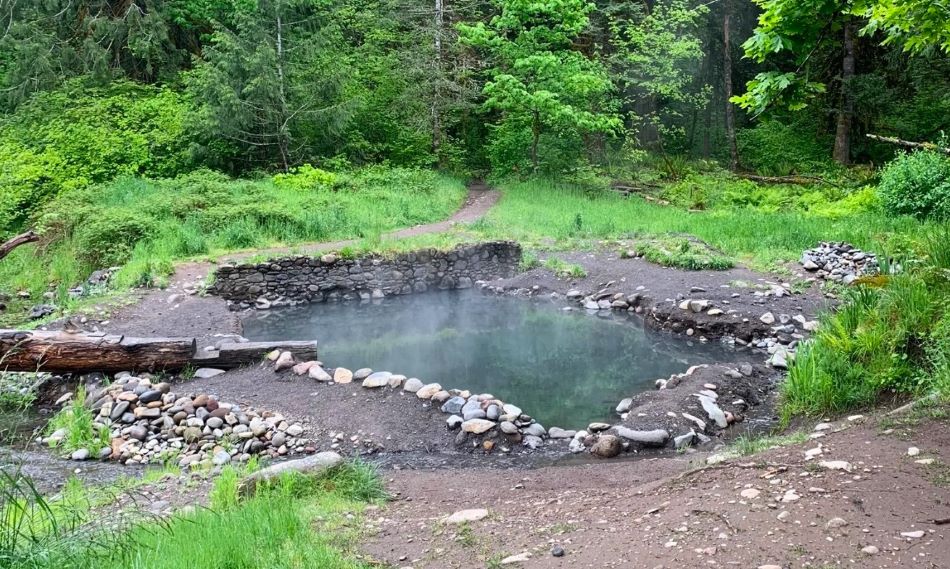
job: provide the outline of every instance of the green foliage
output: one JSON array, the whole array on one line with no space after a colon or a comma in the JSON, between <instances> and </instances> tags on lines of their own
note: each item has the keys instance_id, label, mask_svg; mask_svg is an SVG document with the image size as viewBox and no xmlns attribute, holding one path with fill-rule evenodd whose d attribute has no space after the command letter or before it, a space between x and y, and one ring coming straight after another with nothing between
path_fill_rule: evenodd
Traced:
<instances>
[{"instance_id":1,"label":"green foliage","mask_svg":"<svg viewBox=\"0 0 950 569\"><path fill-rule=\"evenodd\" d=\"M0 413L20 412L25 410L32 404L36 397L36 393L30 388L36 379L34 374L29 374L0 372ZM0 359L0 367L2 367L2 359Z\"/></svg>"},{"instance_id":2,"label":"green foliage","mask_svg":"<svg viewBox=\"0 0 950 569\"><path fill-rule=\"evenodd\" d=\"M919 236L933 230L933 225L921 224L911 218L886 216L874 211L860 211L844 217L822 217L790 208L782 208L773 212L753 208L714 206L706 211L689 212L648 202L635 196L624 198L613 192L592 194L579 187L547 180L509 181L502 183L504 198L473 231L483 238L515 239L526 243L556 241L617 239L669 234L694 235L726 256L763 268L783 260L799 259L802 251L823 240L844 240L869 251L878 242L896 235Z\"/></svg>"},{"instance_id":3,"label":"green foliage","mask_svg":"<svg viewBox=\"0 0 950 569\"><path fill-rule=\"evenodd\" d=\"M664 266L680 268L686 270L728 270L734 266L733 261L727 257L717 254L701 243L694 242L687 238L674 238L670 237L637 243L634 249L637 255L653 263Z\"/></svg>"},{"instance_id":4,"label":"green foliage","mask_svg":"<svg viewBox=\"0 0 950 569\"><path fill-rule=\"evenodd\" d=\"M625 103L642 103L633 107L639 115L631 118L634 127L654 129L668 142L680 142L679 149L686 135L686 117L704 107L710 97L710 89L706 85L696 88L696 76L704 56L702 35L699 28L709 11L707 7L683 0L670 0L655 4L650 8L607 5L606 10L616 10L608 20L607 29L610 39L610 49L605 58L611 77L621 93L629 94Z\"/></svg>"},{"instance_id":5,"label":"green foliage","mask_svg":"<svg viewBox=\"0 0 950 569\"><path fill-rule=\"evenodd\" d=\"M138 242L147 239L154 228L152 219L145 215L131 208L119 208L92 212L85 215L80 214L81 218L73 227L72 231L78 250L82 252L83 258L92 266L106 267L124 263L130 258L133 249Z\"/></svg>"},{"instance_id":6,"label":"green foliage","mask_svg":"<svg viewBox=\"0 0 950 569\"><path fill-rule=\"evenodd\" d=\"M855 15L867 18L867 24L864 29L865 34L883 33L885 44L893 43L901 46L907 52L922 52L937 49L950 54L950 21L946 16L946 10L938 9L939 4L928 0L866 0L855 3L853 11Z\"/></svg>"},{"instance_id":7,"label":"green foliage","mask_svg":"<svg viewBox=\"0 0 950 569\"><path fill-rule=\"evenodd\" d=\"M803 109L809 100L825 91L825 84L809 78L810 60L818 49L827 44L829 39L840 35L842 28L850 22L864 19L867 23L862 31L866 35L877 36L884 44L893 43L910 52L921 53L937 49L950 50L950 25L943 10L933 9L933 3L925 0L858 0L850 3L833 0L754 0L763 9L753 34L743 45L746 57L760 63L786 57L795 65L795 71L767 71L758 73L747 85L747 92L732 100L757 115L763 112L770 106L777 105L794 111Z\"/></svg>"},{"instance_id":8,"label":"green foliage","mask_svg":"<svg viewBox=\"0 0 950 569\"><path fill-rule=\"evenodd\" d=\"M944 264L950 261L939 249L944 249L950 230L946 227L925 238L918 249L937 253L923 256L922 263L904 263L906 271L884 280L880 286L870 283L848 288L838 311L824 316L814 338L800 347L782 390L782 415L833 413L871 404L886 393L914 395L936 391L946 393L947 365L950 344L947 340L948 302L950 295L950 274Z\"/></svg>"},{"instance_id":9,"label":"green foliage","mask_svg":"<svg viewBox=\"0 0 950 569\"><path fill-rule=\"evenodd\" d=\"M788 435L782 435L778 436L768 435L758 435L744 434L735 439L729 447L740 456L750 456L758 454L774 448L778 448L791 445L803 443L809 441L808 433L802 432L799 432Z\"/></svg>"},{"instance_id":10,"label":"green foliage","mask_svg":"<svg viewBox=\"0 0 950 569\"><path fill-rule=\"evenodd\" d=\"M0 118L0 235L21 228L36 208L57 195L109 180L118 175L139 175L166 176L182 171L190 165L189 138L184 124L188 106L181 96L168 89L156 89L118 81L105 88L90 88L84 81L71 81L59 90L38 95L19 108L16 113Z\"/></svg>"},{"instance_id":11,"label":"green foliage","mask_svg":"<svg viewBox=\"0 0 950 569\"><path fill-rule=\"evenodd\" d=\"M188 22L176 8L184 4L194 4L189 0L152 0L142 4L117 5L107 0L86 0L79 2L64 0L52 0L40 2L11 2L0 14L0 90L0 103L9 108L15 107L37 92L56 88L69 78L84 76L99 84L121 76L138 81L172 80L176 72L188 59L184 46L198 39L178 26Z\"/></svg>"},{"instance_id":12,"label":"green foliage","mask_svg":"<svg viewBox=\"0 0 950 569\"><path fill-rule=\"evenodd\" d=\"M337 176L332 173L312 166L307 163L299 167L294 168L288 173L284 173L278 174L273 177L274 184L279 188L295 189L300 191L304 191L316 189L326 189L333 188L337 180Z\"/></svg>"},{"instance_id":13,"label":"green foliage","mask_svg":"<svg viewBox=\"0 0 950 569\"><path fill-rule=\"evenodd\" d=\"M103 448L108 447L110 443L109 428L96 422L94 415L84 404L86 394L84 388L80 386L77 390L72 400L52 418L47 427L47 436L57 431L63 431L65 435L61 442L56 444L56 448L68 453L81 449L87 449L93 457Z\"/></svg>"},{"instance_id":14,"label":"green foliage","mask_svg":"<svg viewBox=\"0 0 950 569\"><path fill-rule=\"evenodd\" d=\"M240 0L233 0L229 3L226 20L214 22L210 40L195 68L187 77L189 93L199 105L198 123L208 138L225 138L236 154L254 158L264 167L279 167L286 171L302 157L310 155L342 129L351 112L350 106L342 97L342 68L328 58L334 52L324 49L334 37L328 12L320 2L262 2L249 4Z\"/></svg>"},{"instance_id":15,"label":"green foliage","mask_svg":"<svg viewBox=\"0 0 950 569\"><path fill-rule=\"evenodd\" d=\"M569 278L573 279L586 277L588 273L579 265L565 262L557 257L550 257L542 263L547 269L551 271L559 278Z\"/></svg>"},{"instance_id":16,"label":"green foliage","mask_svg":"<svg viewBox=\"0 0 950 569\"><path fill-rule=\"evenodd\" d=\"M70 477L59 496L48 498L39 491L32 480L18 469L0 468L0 566L12 569L49 569L57 567L91 567L110 558L114 552L130 546L129 531L137 524L120 513L107 524L89 525L89 513L93 504L88 494L77 479Z\"/></svg>"},{"instance_id":17,"label":"green foliage","mask_svg":"<svg viewBox=\"0 0 950 569\"><path fill-rule=\"evenodd\" d=\"M0 291L27 290L37 299L51 289L59 306L70 302L67 290L81 283L93 270L118 264L123 266L111 283L119 289L137 286L163 286L175 260L257 246L371 237L377 238L382 232L444 219L458 208L466 193L460 181L422 169L372 167L351 172L330 174L335 180L333 187L310 185L313 173L303 169L304 174L289 174L280 184L270 179L235 180L204 169L172 179L119 178L112 182L74 190L52 201L39 217L45 246L21 246L0 263ZM9 318L21 318L20 313L10 309Z\"/></svg>"},{"instance_id":18,"label":"green foliage","mask_svg":"<svg viewBox=\"0 0 950 569\"><path fill-rule=\"evenodd\" d=\"M595 7L585 0L550 0L541 2L522 0L496 0L501 12L486 25L482 21L473 25L463 24L459 27L462 41L487 52L492 65L482 93L487 97L483 108L500 112L509 132L508 136L517 133L531 143L522 145L518 154L523 157L529 151L530 167L537 172L540 166L539 146L542 133L550 129L563 133L613 132L620 127L620 120L610 113L606 99L613 86L602 65L573 48L573 42L589 23L588 15Z\"/></svg>"},{"instance_id":19,"label":"green foliage","mask_svg":"<svg viewBox=\"0 0 950 569\"><path fill-rule=\"evenodd\" d=\"M752 128L740 129L737 133L737 142L743 166L765 176L781 176L839 171L840 167L834 165L830 159L828 149L832 147L834 141L830 135L815 136L816 127L807 121L786 124L777 120L763 120Z\"/></svg>"},{"instance_id":20,"label":"green foliage","mask_svg":"<svg viewBox=\"0 0 950 569\"><path fill-rule=\"evenodd\" d=\"M386 498L380 479L373 468L362 463L343 464L317 476L288 476L259 488L255 497L237 502L235 492L225 503L212 496L213 509L196 509L161 521L129 523L113 512L109 524L89 524L93 494L70 481L60 498L48 499L39 493L28 478L5 470L0 471L0 565L14 569L53 569L60 566L81 569L199 569L279 567L306 569L366 569L351 551L362 531L361 511L366 503ZM228 466L214 485L216 490L235 490L240 471ZM200 556L181 556L183 550L202 551Z\"/></svg>"},{"instance_id":21,"label":"green foliage","mask_svg":"<svg viewBox=\"0 0 950 569\"><path fill-rule=\"evenodd\" d=\"M879 188L881 198L884 208L890 213L900 215L912 215L919 218L950 219L950 158L933 151L919 151L909 154L902 154L886 165L882 173Z\"/></svg>"}]
</instances>

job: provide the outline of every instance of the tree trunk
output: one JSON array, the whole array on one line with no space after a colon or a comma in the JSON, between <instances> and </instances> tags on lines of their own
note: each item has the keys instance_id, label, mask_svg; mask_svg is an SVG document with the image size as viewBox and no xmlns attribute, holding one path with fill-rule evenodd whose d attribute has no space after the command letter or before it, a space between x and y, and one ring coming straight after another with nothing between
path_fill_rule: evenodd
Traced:
<instances>
[{"instance_id":1,"label":"tree trunk","mask_svg":"<svg viewBox=\"0 0 950 569\"><path fill-rule=\"evenodd\" d=\"M218 350L200 354L191 360L193 365L223 369L230 369L260 362L269 353L275 350L291 352L299 362L318 360L317 341L285 341L283 342L233 342L221 344Z\"/></svg>"},{"instance_id":2,"label":"tree trunk","mask_svg":"<svg viewBox=\"0 0 950 569\"><path fill-rule=\"evenodd\" d=\"M734 105L731 100L733 92L732 77L732 66L730 33L731 3L726 0L723 19L723 71L725 102L725 128L727 141L730 152L730 170L735 171L739 168L739 158L736 138Z\"/></svg>"},{"instance_id":3,"label":"tree trunk","mask_svg":"<svg viewBox=\"0 0 950 569\"><path fill-rule=\"evenodd\" d=\"M260 342L224 343L215 351L196 351L196 338L133 338L115 335L53 331L28 331L0 330L0 370L29 372L74 373L134 371L177 371L189 366L229 369L262 362L268 353L275 350L292 352L298 361L317 360L317 341Z\"/></svg>"},{"instance_id":4,"label":"tree trunk","mask_svg":"<svg viewBox=\"0 0 950 569\"><path fill-rule=\"evenodd\" d=\"M531 154L532 168L534 173L537 173L539 169L539 163L538 150L541 128L539 112L535 110L533 114L532 137Z\"/></svg>"},{"instance_id":5,"label":"tree trunk","mask_svg":"<svg viewBox=\"0 0 950 569\"><path fill-rule=\"evenodd\" d=\"M704 128L702 142L702 153L703 157L709 159L711 152L711 135L712 111L713 106L712 101L708 101L705 106Z\"/></svg>"},{"instance_id":6,"label":"tree trunk","mask_svg":"<svg viewBox=\"0 0 950 569\"><path fill-rule=\"evenodd\" d=\"M436 73L435 74L435 85L431 110L432 118L432 149L434 154L438 159L442 141L441 106L441 86L443 70L442 38L444 22L444 5L443 0L435 0L435 19L434 42L434 52Z\"/></svg>"},{"instance_id":7,"label":"tree trunk","mask_svg":"<svg viewBox=\"0 0 950 569\"><path fill-rule=\"evenodd\" d=\"M11 253L15 248L28 243L37 241L39 238L32 229L21 234L17 235L0 245L0 259L2 259Z\"/></svg>"},{"instance_id":8,"label":"tree trunk","mask_svg":"<svg viewBox=\"0 0 950 569\"><path fill-rule=\"evenodd\" d=\"M842 65L841 88L841 105L838 113L833 157L835 161L845 165L850 164L851 144L851 132L854 108L854 101L850 92L852 80L855 74L855 66L853 24L849 18L844 25L844 53Z\"/></svg>"},{"instance_id":9,"label":"tree trunk","mask_svg":"<svg viewBox=\"0 0 950 569\"><path fill-rule=\"evenodd\" d=\"M175 370L184 368L191 362L196 350L196 340L192 338L151 338L143 339L112 335L71 333L52 331L24 331L0 330L0 369L11 371L66 373L111 372L143 370L150 371Z\"/></svg>"},{"instance_id":10,"label":"tree trunk","mask_svg":"<svg viewBox=\"0 0 950 569\"><path fill-rule=\"evenodd\" d=\"M280 104L280 116L278 128L278 143L284 172L289 171L290 164L289 155L289 131L288 116L289 116L285 85L283 35L281 13L281 4L279 1L276 6L276 58Z\"/></svg>"}]
</instances>

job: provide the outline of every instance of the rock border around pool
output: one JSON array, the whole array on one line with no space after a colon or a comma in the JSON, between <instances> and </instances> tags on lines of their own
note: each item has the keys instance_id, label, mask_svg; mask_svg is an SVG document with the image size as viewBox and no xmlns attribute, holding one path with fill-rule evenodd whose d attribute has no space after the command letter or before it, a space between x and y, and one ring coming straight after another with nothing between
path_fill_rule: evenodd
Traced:
<instances>
[{"instance_id":1,"label":"rock border around pool","mask_svg":"<svg viewBox=\"0 0 950 569\"><path fill-rule=\"evenodd\" d=\"M683 373L657 380L655 391L641 393L620 402L615 410L621 419L618 423L593 423L580 431L551 426L548 430L516 405L505 402L490 394L474 394L467 390L445 388L439 383L430 383L390 372L369 369L325 368L320 361L297 361L291 352L274 352L268 356L276 372L290 372L301 377L305 376L325 384L345 384L358 383L366 390L396 390L419 399L424 408L438 409L446 418L444 422L447 432L455 432L455 447L472 451L511 453L517 446L529 451L542 449L575 453L587 452L601 458L611 458L625 452L637 452L647 449L672 449L681 450L714 442L727 433L732 426L743 421L747 412L756 412L761 403L770 397L776 384L774 371L765 366L748 364L725 365L721 364L693 366ZM567 443L567 448L556 448L552 443Z\"/></svg>"},{"instance_id":2,"label":"rock border around pool","mask_svg":"<svg viewBox=\"0 0 950 569\"><path fill-rule=\"evenodd\" d=\"M294 256L253 264L228 265L218 268L209 292L227 300L231 308L237 310L251 308L263 309L307 303L362 300L425 292L431 290L463 289L475 286L476 281L512 277L517 270L522 256L522 246L510 240L462 245L450 250L426 249L387 257L374 255L352 259L342 258L338 253L328 253L321 256Z\"/></svg>"},{"instance_id":3,"label":"rock border around pool","mask_svg":"<svg viewBox=\"0 0 950 569\"><path fill-rule=\"evenodd\" d=\"M480 449L487 452L497 450L504 453L512 452L514 446L518 445L530 450L540 448L546 438L570 438L575 432L554 428L548 430L517 406L506 402L490 394L474 394L467 390L445 388L439 383L429 382L386 371L375 371L369 368L364 368L353 371L343 367L327 368L319 361L297 361L292 353L287 351L275 351L267 356L277 373L289 371L300 377L306 376L322 383L350 384L358 383L367 390L387 389L400 390L419 399L425 406L436 409L448 416L445 421L447 431L456 432L455 443L459 448L470 444L472 449Z\"/></svg>"}]
</instances>

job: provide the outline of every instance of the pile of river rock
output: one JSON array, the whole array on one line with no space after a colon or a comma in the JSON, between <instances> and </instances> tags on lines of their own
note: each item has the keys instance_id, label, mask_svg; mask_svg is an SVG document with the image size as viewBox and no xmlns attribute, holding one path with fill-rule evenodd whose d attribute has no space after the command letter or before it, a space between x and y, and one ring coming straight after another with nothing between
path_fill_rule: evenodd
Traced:
<instances>
[{"instance_id":1,"label":"pile of river rock","mask_svg":"<svg viewBox=\"0 0 950 569\"><path fill-rule=\"evenodd\" d=\"M202 393L179 394L172 391L172 384L165 382L153 383L149 377L136 377L124 372L117 375L113 384L91 390L84 403L96 414L95 422L100 428L108 431L109 445L100 450L98 458L115 460L125 464L149 464L174 459L183 467L194 465L219 466L235 461L246 461L253 455L261 454L272 457L316 452L311 442L303 437L304 429L299 423L292 423L280 415L218 401L215 397ZM56 447L68 434L59 429L41 442ZM93 458L94 449L80 449L71 454L74 460ZM224 373L219 370L200 370L204 374Z\"/></svg>"},{"instance_id":2,"label":"pile of river rock","mask_svg":"<svg viewBox=\"0 0 950 569\"><path fill-rule=\"evenodd\" d=\"M874 274L878 272L878 262L875 254L863 251L845 242L821 242L818 247L804 251L800 261L805 270L814 273L817 278L849 284L863 275Z\"/></svg>"}]
</instances>

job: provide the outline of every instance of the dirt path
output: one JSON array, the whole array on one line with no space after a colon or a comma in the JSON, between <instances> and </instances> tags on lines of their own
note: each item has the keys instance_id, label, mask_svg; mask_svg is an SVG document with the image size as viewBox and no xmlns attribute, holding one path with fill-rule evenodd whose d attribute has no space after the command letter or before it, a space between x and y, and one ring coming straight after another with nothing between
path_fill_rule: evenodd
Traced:
<instances>
[{"instance_id":1,"label":"dirt path","mask_svg":"<svg viewBox=\"0 0 950 569\"><path fill-rule=\"evenodd\" d=\"M397 230L383 234L382 239L400 239L428 234L440 233L449 230L456 224L473 222L484 216L500 199L501 193L480 182L468 186L468 193L462 207L448 219L441 221ZM360 240L352 239L328 242L308 243L296 245L234 252L221 256L220 260L233 261L240 261L263 255L275 257L291 253L298 254L311 254L319 252L335 250L358 244ZM187 263L179 266L172 280L183 282L193 282L205 277L213 266L209 263Z\"/></svg>"},{"instance_id":2,"label":"dirt path","mask_svg":"<svg viewBox=\"0 0 950 569\"><path fill-rule=\"evenodd\" d=\"M950 566L950 481L949 455L950 429L945 417L909 428L885 429L875 421L839 421L834 428L848 428L799 445L781 448L686 475L690 455L659 459L543 468L529 471L407 471L386 473L397 499L374 522L375 535L364 548L370 556L394 567L433 568L495 568L504 557L529 552L529 561L511 564L518 567L607 567L670 568L674 567L879 568ZM462 525L446 524L445 516L471 508L487 508L488 517ZM846 461L848 470L832 470L821 461ZM821 455L807 461L805 451L821 447ZM910 446L920 447L920 456L907 456ZM557 558L550 553L557 546L566 554Z\"/></svg>"}]
</instances>

